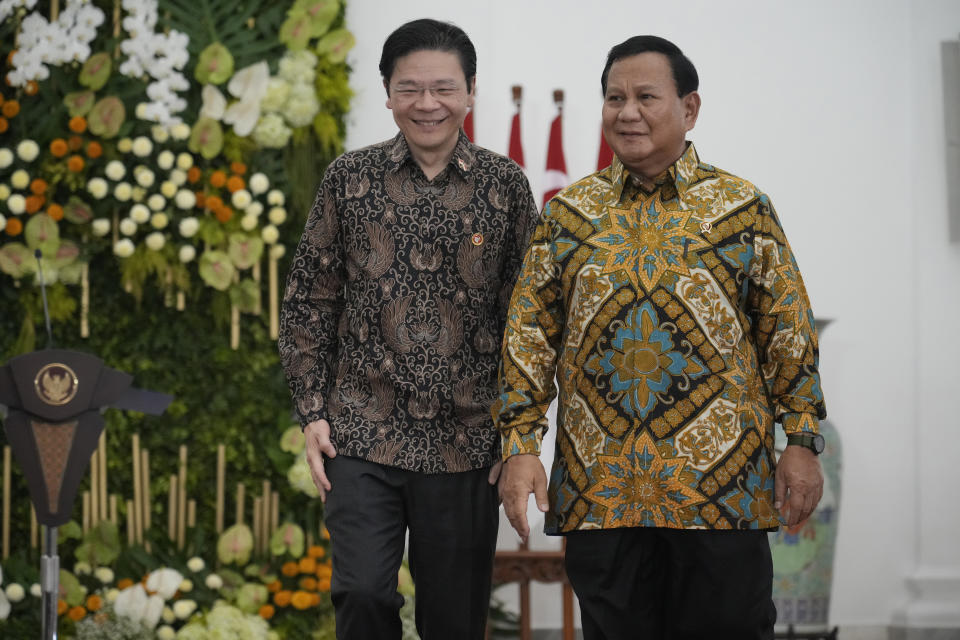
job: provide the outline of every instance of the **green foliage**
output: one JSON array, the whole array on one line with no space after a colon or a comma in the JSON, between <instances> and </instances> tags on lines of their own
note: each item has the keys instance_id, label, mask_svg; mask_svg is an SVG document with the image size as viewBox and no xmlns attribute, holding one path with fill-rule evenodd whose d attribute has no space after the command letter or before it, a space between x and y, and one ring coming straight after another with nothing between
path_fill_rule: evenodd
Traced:
<instances>
[{"instance_id":1,"label":"green foliage","mask_svg":"<svg viewBox=\"0 0 960 640\"><path fill-rule=\"evenodd\" d=\"M78 560L86 562L93 567L109 567L120 554L120 543L117 525L105 519L87 531L80 546L75 550L75 555Z\"/></svg>"}]
</instances>

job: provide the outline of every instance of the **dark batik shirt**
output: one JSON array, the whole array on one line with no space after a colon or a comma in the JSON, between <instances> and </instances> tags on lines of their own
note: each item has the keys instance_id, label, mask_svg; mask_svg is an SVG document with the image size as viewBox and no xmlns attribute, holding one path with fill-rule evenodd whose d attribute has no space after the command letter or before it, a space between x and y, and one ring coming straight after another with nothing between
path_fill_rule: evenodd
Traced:
<instances>
[{"instance_id":1,"label":"dark batik shirt","mask_svg":"<svg viewBox=\"0 0 960 640\"><path fill-rule=\"evenodd\" d=\"M500 436L491 423L490 408L495 395L506 306L538 214L526 177L514 161L474 145L462 133L450 161L440 174L429 181L412 157L402 133L388 141L342 155L328 167L291 266L282 311L279 350L302 426L319 419L328 419L338 454L425 473L466 471L492 465L499 457Z\"/></svg>"}]
</instances>

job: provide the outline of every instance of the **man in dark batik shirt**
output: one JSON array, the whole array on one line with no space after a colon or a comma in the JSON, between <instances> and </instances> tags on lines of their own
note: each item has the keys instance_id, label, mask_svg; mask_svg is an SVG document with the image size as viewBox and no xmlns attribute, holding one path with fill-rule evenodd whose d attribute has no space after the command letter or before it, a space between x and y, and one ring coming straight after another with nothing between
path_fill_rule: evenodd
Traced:
<instances>
[{"instance_id":1,"label":"man in dark batik shirt","mask_svg":"<svg viewBox=\"0 0 960 640\"><path fill-rule=\"evenodd\" d=\"M397 576L409 528L409 559L417 590L417 628L423 640L483 638L498 523L498 501L494 485L499 468L500 439L491 419L506 307L538 212L527 181L518 164L470 143L460 129L475 96L476 53L467 35L454 25L422 19L400 27L385 41L380 66L389 107L401 132L394 139L340 156L328 167L289 273L281 323L280 353L306 439L310 471L325 503L333 557L332 598L335 606L338 638L401 638Z\"/></svg>"}]
</instances>

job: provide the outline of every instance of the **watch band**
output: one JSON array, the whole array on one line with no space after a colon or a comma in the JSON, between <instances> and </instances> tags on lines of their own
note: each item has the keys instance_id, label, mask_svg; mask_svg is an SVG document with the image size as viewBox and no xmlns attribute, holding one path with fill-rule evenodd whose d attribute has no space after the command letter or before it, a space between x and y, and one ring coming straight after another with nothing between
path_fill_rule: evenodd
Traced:
<instances>
[{"instance_id":1,"label":"watch band","mask_svg":"<svg viewBox=\"0 0 960 640\"><path fill-rule=\"evenodd\" d=\"M800 433L787 435L787 445L796 445L806 447L818 456L822 453L824 446L824 440L821 434Z\"/></svg>"}]
</instances>

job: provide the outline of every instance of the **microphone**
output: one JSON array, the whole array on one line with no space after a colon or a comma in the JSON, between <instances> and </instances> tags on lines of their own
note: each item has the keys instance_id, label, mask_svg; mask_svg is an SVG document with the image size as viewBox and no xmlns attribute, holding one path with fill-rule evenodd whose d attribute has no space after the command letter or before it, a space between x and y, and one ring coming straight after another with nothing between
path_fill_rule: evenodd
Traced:
<instances>
[{"instance_id":1,"label":"microphone","mask_svg":"<svg viewBox=\"0 0 960 640\"><path fill-rule=\"evenodd\" d=\"M54 343L48 306L45 281L43 273L41 258L42 258L42 252L38 247L34 253L37 262L43 305L44 315L46 328L48 339L47 348L54 348Z\"/></svg>"}]
</instances>

